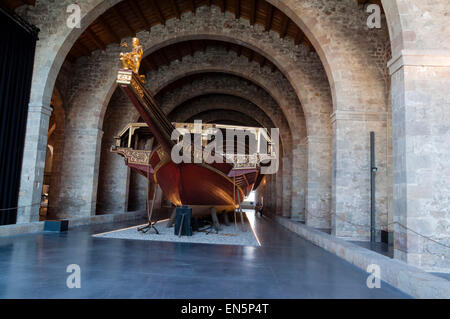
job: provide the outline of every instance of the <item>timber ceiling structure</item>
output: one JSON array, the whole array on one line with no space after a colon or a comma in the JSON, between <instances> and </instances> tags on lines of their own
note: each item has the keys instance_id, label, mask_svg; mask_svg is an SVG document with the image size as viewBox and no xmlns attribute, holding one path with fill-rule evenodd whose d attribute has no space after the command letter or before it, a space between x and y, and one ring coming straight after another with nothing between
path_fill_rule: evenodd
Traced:
<instances>
[{"instance_id":1,"label":"timber ceiling structure","mask_svg":"<svg viewBox=\"0 0 450 319\"><path fill-rule=\"evenodd\" d=\"M216 5L224 12L228 11L234 14L236 18L248 19L252 25L257 24L263 25L267 31L272 30L279 33L282 38L287 37L292 37L297 44L304 43L312 47L303 32L286 15L264 0L124 0L108 10L91 24L79 38L68 55L68 59L72 61L81 56L89 55L94 50L104 50L109 43L120 43L121 39L132 36L141 31L148 30L153 26L159 24L165 24L167 20L180 17L185 12L194 12L198 7Z\"/></svg>"},{"instance_id":2,"label":"timber ceiling structure","mask_svg":"<svg viewBox=\"0 0 450 319\"><path fill-rule=\"evenodd\" d=\"M257 24L261 25L268 31L272 30L280 34L281 38L288 37L293 39L297 45L302 43L314 50L312 45L302 31L292 20L279 10L264 0L125 0L112 7L94 21L83 33L76 42L68 54L67 59L72 62L82 56L88 56L95 50L105 50L107 45L113 43L120 43L123 38L133 36L140 31L149 30L153 26L159 24L165 24L167 20L180 17L183 13L192 12L202 6L218 6L222 12L231 12L237 18L243 18L249 20L251 25ZM220 42L196 40L179 43L159 50L153 53L143 61L143 74L156 69L162 66L170 64L173 60L181 60L184 56L191 55L200 50L205 50L207 46ZM244 55L251 61L256 61L262 66L268 66L274 72L275 66L261 55L245 47L224 42L220 45L225 46L228 51L235 51L239 56ZM36 0L0 0L2 6L13 10L22 5L35 5ZM381 5L381 0L357 0L360 5L375 3Z\"/></svg>"}]
</instances>

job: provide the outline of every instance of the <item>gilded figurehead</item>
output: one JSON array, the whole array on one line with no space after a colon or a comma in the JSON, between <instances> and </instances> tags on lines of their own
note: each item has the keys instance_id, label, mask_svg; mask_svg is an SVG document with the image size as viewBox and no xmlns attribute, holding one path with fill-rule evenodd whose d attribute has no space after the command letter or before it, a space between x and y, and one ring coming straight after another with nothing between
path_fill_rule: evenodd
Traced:
<instances>
[{"instance_id":1,"label":"gilded figurehead","mask_svg":"<svg viewBox=\"0 0 450 319\"><path fill-rule=\"evenodd\" d=\"M141 62L143 55L143 48L140 44L140 40L136 37L133 37L135 38L132 38L132 48L131 52L121 53L120 54L120 59L122 64L122 68L132 70L134 73L139 74L139 70ZM120 45L123 47L129 48L127 43L125 42L124 42Z\"/></svg>"}]
</instances>

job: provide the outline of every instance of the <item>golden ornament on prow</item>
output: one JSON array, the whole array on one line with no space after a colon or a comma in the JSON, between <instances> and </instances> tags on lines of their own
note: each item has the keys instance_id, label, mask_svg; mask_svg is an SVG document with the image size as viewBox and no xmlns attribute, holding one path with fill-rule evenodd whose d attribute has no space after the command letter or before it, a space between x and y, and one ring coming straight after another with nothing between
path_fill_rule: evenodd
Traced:
<instances>
[{"instance_id":1,"label":"golden ornament on prow","mask_svg":"<svg viewBox=\"0 0 450 319\"><path fill-rule=\"evenodd\" d=\"M137 74L142 82L145 83L145 75L139 75L139 69L143 55L143 48L140 44L139 38L134 37L132 40L132 48L131 52L120 53L120 60L122 64L122 68L125 69L132 70L136 74ZM129 48L128 44L125 42L121 43L121 47Z\"/></svg>"}]
</instances>

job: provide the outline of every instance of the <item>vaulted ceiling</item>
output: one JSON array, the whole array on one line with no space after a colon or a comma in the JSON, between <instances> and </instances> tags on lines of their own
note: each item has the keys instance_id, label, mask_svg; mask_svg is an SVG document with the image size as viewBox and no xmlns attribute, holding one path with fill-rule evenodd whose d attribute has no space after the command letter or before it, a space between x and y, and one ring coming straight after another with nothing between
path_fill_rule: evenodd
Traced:
<instances>
[{"instance_id":1,"label":"vaulted ceiling","mask_svg":"<svg viewBox=\"0 0 450 319\"><path fill-rule=\"evenodd\" d=\"M215 72L204 72L202 73L192 74L181 78L171 83L166 86L156 94L155 99L159 100L165 95L170 93L179 88L191 84L197 80L199 80L216 75L224 75L232 78L236 76L223 73ZM238 77L240 80L249 85L253 87L254 83L246 79Z\"/></svg>"},{"instance_id":2,"label":"vaulted ceiling","mask_svg":"<svg viewBox=\"0 0 450 319\"><path fill-rule=\"evenodd\" d=\"M173 61L177 60L181 61L183 57L191 55L192 56L197 52L205 52L208 47L221 47L229 51L234 51L239 56L245 56L250 62L254 61L260 64L262 67L267 66L273 71L276 69L276 66L260 54L250 49L237 44L227 42L212 40L191 40L177 43L164 47L150 54L143 59L141 66L142 73L151 72L149 71L156 70L162 66L170 64Z\"/></svg>"},{"instance_id":3,"label":"vaulted ceiling","mask_svg":"<svg viewBox=\"0 0 450 319\"><path fill-rule=\"evenodd\" d=\"M149 30L152 25L165 24L167 20L180 17L185 12L195 12L196 8L207 5L219 6L222 12L227 11L233 13L236 18L248 19L252 25L257 24L264 26L266 30L272 30L279 33L282 38L287 37L292 37L297 44L304 43L312 47L302 31L286 15L264 0L124 0L108 10L92 23L79 38L69 53L68 58L72 61L81 56L89 55L92 51L100 49L104 50L109 43L119 43L122 38L132 36L143 30Z\"/></svg>"},{"instance_id":4,"label":"vaulted ceiling","mask_svg":"<svg viewBox=\"0 0 450 319\"><path fill-rule=\"evenodd\" d=\"M222 12L231 12L237 18L248 19L251 25L258 24L264 27L266 31L272 30L280 34L281 38L290 37L298 44L302 43L313 49L311 44L301 30L292 20L279 10L264 0L126 0L118 3L96 19L82 34L71 49L67 57L69 61L73 61L82 56L88 56L95 50L105 50L107 45L113 43L120 43L121 39L132 36L141 31L148 30L153 26L159 24L165 24L167 20L180 17L183 13L192 12L202 6L218 6ZM195 51L203 50L209 45L208 41L190 41L162 49L154 53L143 62L144 72L151 71L187 55L192 55ZM247 56L250 60L254 60L273 69L274 65L260 55L248 49L236 45L228 44L226 50L233 50L239 55ZM14 9L22 5L34 5L36 0L0 0L0 5L10 9ZM381 0L356 0L362 5L373 3L381 4Z\"/></svg>"}]
</instances>

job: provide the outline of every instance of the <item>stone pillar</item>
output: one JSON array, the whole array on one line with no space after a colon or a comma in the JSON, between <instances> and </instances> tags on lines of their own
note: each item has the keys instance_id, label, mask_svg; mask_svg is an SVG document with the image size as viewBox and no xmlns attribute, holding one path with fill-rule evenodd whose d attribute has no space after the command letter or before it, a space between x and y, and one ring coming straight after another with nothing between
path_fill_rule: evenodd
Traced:
<instances>
[{"instance_id":1,"label":"stone pillar","mask_svg":"<svg viewBox=\"0 0 450 319\"><path fill-rule=\"evenodd\" d=\"M274 186L273 188L274 180L274 175L266 175L267 180L266 195L267 193L264 204L272 214L276 214L274 202Z\"/></svg>"},{"instance_id":2,"label":"stone pillar","mask_svg":"<svg viewBox=\"0 0 450 319\"><path fill-rule=\"evenodd\" d=\"M426 270L450 272L449 248L433 242L433 240L448 246L450 245L450 135L450 51L432 51L424 50L418 51L404 50L390 61L389 66L392 79L394 184L394 257Z\"/></svg>"},{"instance_id":3,"label":"stone pillar","mask_svg":"<svg viewBox=\"0 0 450 319\"><path fill-rule=\"evenodd\" d=\"M289 215L285 215L284 213L285 213L283 209L283 196L284 198L283 189L283 177L282 173L283 169L283 163L281 159L278 172L275 174L276 182L275 188L276 190L276 208L277 214L287 217L289 217Z\"/></svg>"},{"instance_id":4,"label":"stone pillar","mask_svg":"<svg viewBox=\"0 0 450 319\"><path fill-rule=\"evenodd\" d=\"M292 173L292 162L290 157L284 155L282 159L282 169L279 170L282 175L283 185L282 193L283 201L282 205L283 211L283 216L291 217L292 215L292 187L292 182L293 178Z\"/></svg>"},{"instance_id":5,"label":"stone pillar","mask_svg":"<svg viewBox=\"0 0 450 319\"><path fill-rule=\"evenodd\" d=\"M291 216L293 220L305 221L305 204L306 182L306 168L307 164L306 155L306 146L304 141L297 143L294 140L293 156L292 173L292 212Z\"/></svg>"},{"instance_id":6,"label":"stone pillar","mask_svg":"<svg viewBox=\"0 0 450 319\"><path fill-rule=\"evenodd\" d=\"M376 176L376 228L379 229L387 224L387 188L388 178L386 160L387 162L387 113L377 112L337 111L331 116L333 131L333 172L332 195L332 232L335 236L353 240L360 240L367 241L370 237L370 132L375 132L376 148L376 165L378 169Z\"/></svg>"},{"instance_id":7,"label":"stone pillar","mask_svg":"<svg viewBox=\"0 0 450 319\"><path fill-rule=\"evenodd\" d=\"M56 195L55 203L56 207L56 218L68 218L94 216L96 212L97 188L98 183L101 142L103 131L99 129L80 129L68 128L64 131L66 136L61 171L61 177L60 186Z\"/></svg>"},{"instance_id":8,"label":"stone pillar","mask_svg":"<svg viewBox=\"0 0 450 319\"><path fill-rule=\"evenodd\" d=\"M128 211L128 205L130 177L130 169L125 164L123 157L110 151L113 140L104 140L102 144L102 150L100 162L100 167L97 202L97 210L102 213L120 213Z\"/></svg>"},{"instance_id":9,"label":"stone pillar","mask_svg":"<svg viewBox=\"0 0 450 319\"><path fill-rule=\"evenodd\" d=\"M64 130L57 128L53 134L54 146L52 166L52 171L50 183L49 195L48 208L47 219L52 219L56 218L56 212L54 204L56 200L56 195L58 191L61 177L61 170L63 157L64 143Z\"/></svg>"},{"instance_id":10,"label":"stone pillar","mask_svg":"<svg viewBox=\"0 0 450 319\"><path fill-rule=\"evenodd\" d=\"M18 206L19 206L17 218L17 223L23 223L39 221L39 214L45 165L48 129L50 117L52 111L51 107L44 105L29 105L22 167Z\"/></svg>"},{"instance_id":11,"label":"stone pillar","mask_svg":"<svg viewBox=\"0 0 450 319\"><path fill-rule=\"evenodd\" d=\"M331 228L331 167L332 163L331 156L331 137L322 137L308 136L305 141L307 148L308 163L307 168L306 208L306 224L311 227L318 228L327 229Z\"/></svg>"},{"instance_id":12,"label":"stone pillar","mask_svg":"<svg viewBox=\"0 0 450 319\"><path fill-rule=\"evenodd\" d=\"M130 211L136 211L145 210L147 194L146 195L148 185L147 178L141 175L135 171L131 169L130 174L129 190L128 209Z\"/></svg>"}]
</instances>

